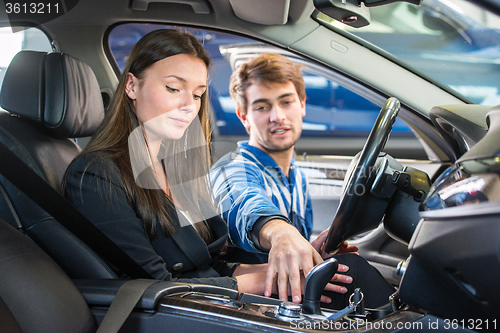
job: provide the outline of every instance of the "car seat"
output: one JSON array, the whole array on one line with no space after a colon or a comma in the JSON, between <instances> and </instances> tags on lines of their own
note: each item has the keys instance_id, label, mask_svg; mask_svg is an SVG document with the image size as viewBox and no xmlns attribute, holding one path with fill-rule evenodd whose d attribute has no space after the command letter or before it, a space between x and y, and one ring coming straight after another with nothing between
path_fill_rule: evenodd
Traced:
<instances>
[{"instance_id":1,"label":"car seat","mask_svg":"<svg viewBox=\"0 0 500 333\"><path fill-rule=\"evenodd\" d=\"M55 189L60 190L61 181L68 166L81 149L73 138L91 136L104 117L104 109L98 83L90 67L72 56L62 53L48 53L32 51L21 51L13 59L6 72L0 94L0 119L0 140ZM58 263L71 278L116 278L116 274L98 255L29 199L0 174L0 217L29 236Z\"/></svg>"},{"instance_id":2,"label":"car seat","mask_svg":"<svg viewBox=\"0 0 500 333\"><path fill-rule=\"evenodd\" d=\"M96 331L96 323L88 306L83 297L71 280L53 260L32 241L5 222L0 219L0 274L1 278L0 287L0 324L2 332L46 333L57 333L76 332L83 333Z\"/></svg>"}]
</instances>

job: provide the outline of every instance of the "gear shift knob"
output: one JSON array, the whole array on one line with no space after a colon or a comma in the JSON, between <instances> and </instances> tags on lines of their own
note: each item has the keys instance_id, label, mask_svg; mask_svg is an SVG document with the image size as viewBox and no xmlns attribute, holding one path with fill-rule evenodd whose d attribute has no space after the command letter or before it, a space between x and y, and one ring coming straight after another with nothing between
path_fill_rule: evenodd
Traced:
<instances>
[{"instance_id":1,"label":"gear shift knob","mask_svg":"<svg viewBox=\"0 0 500 333\"><path fill-rule=\"evenodd\" d=\"M338 261L334 258L329 258L320 264L314 267L309 273L306 278L304 289L304 298L302 306L304 314L321 314L320 305L320 301L322 293L326 285L337 271L338 267Z\"/></svg>"}]
</instances>

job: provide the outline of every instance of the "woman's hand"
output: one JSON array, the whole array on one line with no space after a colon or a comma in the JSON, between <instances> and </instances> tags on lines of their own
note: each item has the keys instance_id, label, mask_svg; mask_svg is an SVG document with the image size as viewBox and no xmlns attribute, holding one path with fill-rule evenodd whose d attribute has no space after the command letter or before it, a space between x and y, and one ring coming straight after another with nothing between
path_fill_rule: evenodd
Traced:
<instances>
[{"instance_id":1,"label":"woman's hand","mask_svg":"<svg viewBox=\"0 0 500 333\"><path fill-rule=\"evenodd\" d=\"M238 267L232 275L237 279L238 289L238 293L248 293L258 295L264 295L264 287L266 275L266 271L260 271L251 273L236 275L241 272L238 272ZM277 294L278 292L277 284L273 284L272 290L272 294Z\"/></svg>"}]
</instances>

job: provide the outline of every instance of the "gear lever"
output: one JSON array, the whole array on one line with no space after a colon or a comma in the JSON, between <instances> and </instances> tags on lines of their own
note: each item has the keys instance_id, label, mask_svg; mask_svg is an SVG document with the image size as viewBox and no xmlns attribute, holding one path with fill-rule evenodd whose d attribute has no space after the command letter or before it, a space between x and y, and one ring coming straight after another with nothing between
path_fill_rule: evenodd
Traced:
<instances>
[{"instance_id":1,"label":"gear lever","mask_svg":"<svg viewBox=\"0 0 500 333\"><path fill-rule=\"evenodd\" d=\"M338 267L338 261L334 258L329 258L320 264L314 267L309 273L306 278L304 289L304 299L302 305L303 313L308 314L322 314L320 308L320 301L322 293L326 285L337 271Z\"/></svg>"}]
</instances>

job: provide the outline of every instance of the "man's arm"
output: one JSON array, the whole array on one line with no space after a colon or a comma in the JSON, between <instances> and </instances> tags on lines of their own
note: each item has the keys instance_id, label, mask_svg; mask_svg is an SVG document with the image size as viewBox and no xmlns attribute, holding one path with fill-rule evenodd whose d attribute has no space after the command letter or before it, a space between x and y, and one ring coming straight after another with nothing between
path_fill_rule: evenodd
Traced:
<instances>
[{"instance_id":1,"label":"man's arm","mask_svg":"<svg viewBox=\"0 0 500 333\"><path fill-rule=\"evenodd\" d=\"M251 163L247 163L243 161L232 161L226 164L216 164L213 168L211 173L213 189L217 207L221 215L228 225L230 241L234 244L248 252L263 253L268 252L259 245L259 234L261 227L261 223L265 217L272 217L281 218L286 224L288 219L276 206L269 197L266 191L265 181L259 168Z\"/></svg>"},{"instance_id":2,"label":"man's arm","mask_svg":"<svg viewBox=\"0 0 500 333\"><path fill-rule=\"evenodd\" d=\"M217 204L224 220L228 223L231 242L249 252L269 252L269 263L265 283L265 295L271 295L275 278L277 273L278 292L281 299L287 299L290 291L294 302L300 302L302 284L307 274L314 266L322 261L321 256L288 220L286 216L273 203L265 189L265 181L259 168L251 163L234 160L228 163L218 163L213 167L211 172L213 188ZM276 219L266 219L265 224L259 225L258 221L275 215ZM348 270L347 266L338 270L343 273ZM339 287L330 291L342 292ZM308 200L308 209L311 204ZM342 282L343 276L338 281Z\"/></svg>"},{"instance_id":3,"label":"man's arm","mask_svg":"<svg viewBox=\"0 0 500 333\"><path fill-rule=\"evenodd\" d=\"M295 227L290 224L287 217L273 203L265 189L266 180L263 178L261 170L255 165L243 161L233 160L227 163L221 161L213 167L211 172L213 188L218 206L224 220L228 223L231 242L247 251L254 252L269 252L269 267L266 275L265 286L266 295L271 295L275 274L281 272L278 278L279 294L280 298L287 299L289 285L295 301L301 302L301 276L305 276L314 265L322 261L321 257Z\"/></svg>"},{"instance_id":4,"label":"man's arm","mask_svg":"<svg viewBox=\"0 0 500 333\"><path fill-rule=\"evenodd\" d=\"M320 255L302 235L298 231L295 227L282 220L274 219L266 223L260 231L260 242L261 246L269 251L269 260L265 283L265 295L270 297L275 277L277 277L278 290L280 299L284 300L288 300L288 292L289 288L294 302L300 302L302 293L302 282L312 268L323 261Z\"/></svg>"},{"instance_id":5,"label":"man's arm","mask_svg":"<svg viewBox=\"0 0 500 333\"><path fill-rule=\"evenodd\" d=\"M270 249L268 266L266 276L264 290L264 295L270 296L276 283L278 284L279 299L288 300L288 294L292 295L292 301L298 303L301 301L302 290L303 284L307 275L312 268L324 260L319 253L328 233L328 229L323 231L311 244L300 234L296 228L282 220L272 220L265 224L260 233L261 239L261 244L265 249ZM325 288L325 290L343 294L347 292L347 288L343 286L332 284L335 282L350 284L353 280L351 276L340 274L335 274ZM340 264L336 272L343 273L348 271L350 267ZM321 301L329 304L332 300L323 295ZM350 248L347 252L357 251L357 247L348 247Z\"/></svg>"}]
</instances>

